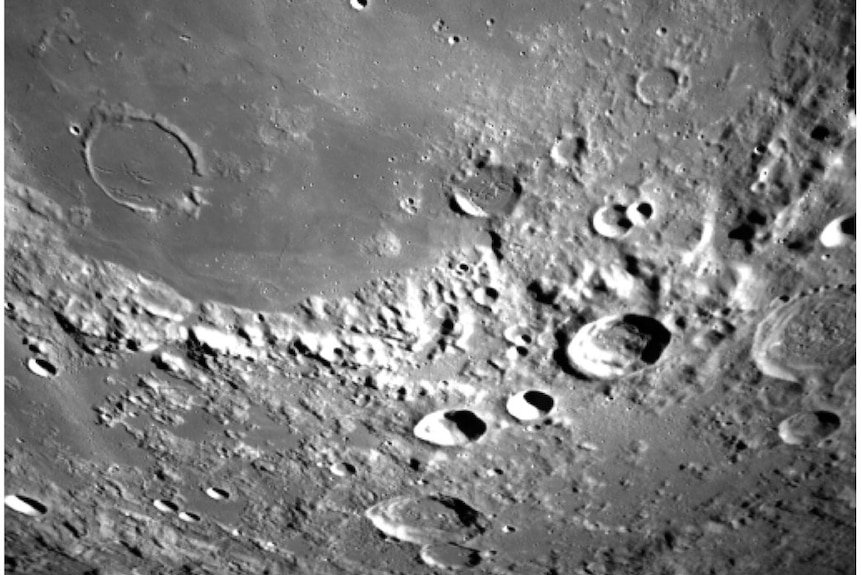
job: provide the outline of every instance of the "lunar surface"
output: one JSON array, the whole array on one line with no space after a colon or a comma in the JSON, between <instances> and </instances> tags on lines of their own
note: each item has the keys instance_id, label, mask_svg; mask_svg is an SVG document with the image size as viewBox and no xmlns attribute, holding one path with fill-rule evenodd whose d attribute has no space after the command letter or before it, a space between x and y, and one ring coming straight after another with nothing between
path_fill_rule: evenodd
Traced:
<instances>
[{"instance_id":1,"label":"lunar surface","mask_svg":"<svg viewBox=\"0 0 862 575\"><path fill-rule=\"evenodd\" d=\"M778 574L841 575L855 572L856 276L855 3L836 0L683 2L326 0L192 1L12 0L5 3L5 571L14 574L102 575L293 574L685 575Z\"/></svg>"}]
</instances>

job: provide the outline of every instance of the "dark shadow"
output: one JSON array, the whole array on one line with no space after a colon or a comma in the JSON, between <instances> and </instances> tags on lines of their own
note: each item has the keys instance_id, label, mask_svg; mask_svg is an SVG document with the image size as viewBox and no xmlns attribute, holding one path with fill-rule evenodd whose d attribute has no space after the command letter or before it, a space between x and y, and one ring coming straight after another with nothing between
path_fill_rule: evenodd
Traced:
<instances>
[{"instance_id":1,"label":"dark shadow","mask_svg":"<svg viewBox=\"0 0 862 575\"><path fill-rule=\"evenodd\" d=\"M625 314L622 319L623 322L635 328L641 335L645 336L646 344L641 352L640 358L647 364L653 364L658 361L671 339L671 333L666 329L662 323L651 317L634 314Z\"/></svg>"},{"instance_id":2,"label":"dark shadow","mask_svg":"<svg viewBox=\"0 0 862 575\"><path fill-rule=\"evenodd\" d=\"M750 241L754 238L756 233L753 227L746 224L742 224L729 231L728 238L733 240Z\"/></svg>"},{"instance_id":3,"label":"dark shadow","mask_svg":"<svg viewBox=\"0 0 862 575\"><path fill-rule=\"evenodd\" d=\"M36 365L41 368L47 373L51 376L57 375L58 371L56 367L53 364L46 360L41 358L37 358L33 361L35 361Z\"/></svg>"},{"instance_id":4,"label":"dark shadow","mask_svg":"<svg viewBox=\"0 0 862 575\"><path fill-rule=\"evenodd\" d=\"M533 280L527 285L526 289L529 295L538 303L545 305L554 305L559 294L558 288L552 287L546 287L538 280Z\"/></svg>"},{"instance_id":5,"label":"dark shadow","mask_svg":"<svg viewBox=\"0 0 862 575\"><path fill-rule=\"evenodd\" d=\"M179 506L172 501L161 499L163 500L159 500L162 504L172 512L176 513L180 511L180 510Z\"/></svg>"},{"instance_id":6,"label":"dark shadow","mask_svg":"<svg viewBox=\"0 0 862 575\"><path fill-rule=\"evenodd\" d=\"M501 236L497 233L491 230L487 230L491 239L491 249L495 256L499 260L503 260L503 252L502 248L503 244Z\"/></svg>"},{"instance_id":7,"label":"dark shadow","mask_svg":"<svg viewBox=\"0 0 862 575\"><path fill-rule=\"evenodd\" d=\"M21 495L15 496L21 501L32 507L35 511L41 515L47 513L48 508L40 502L34 499Z\"/></svg>"},{"instance_id":8,"label":"dark shadow","mask_svg":"<svg viewBox=\"0 0 862 575\"><path fill-rule=\"evenodd\" d=\"M652 217L653 212L653 208L650 204L645 202L641 202L635 207L636 211L640 213L643 217L648 219Z\"/></svg>"},{"instance_id":9,"label":"dark shadow","mask_svg":"<svg viewBox=\"0 0 862 575\"><path fill-rule=\"evenodd\" d=\"M487 431L487 426L483 420L470 410L455 410L449 411L444 414L445 419L454 422L457 427L469 440L474 441L479 439Z\"/></svg>"},{"instance_id":10,"label":"dark shadow","mask_svg":"<svg viewBox=\"0 0 862 575\"><path fill-rule=\"evenodd\" d=\"M829 411L817 411L813 413L817 418L821 433L825 436L831 434L839 428L841 424L841 417L834 413Z\"/></svg>"},{"instance_id":11,"label":"dark shadow","mask_svg":"<svg viewBox=\"0 0 862 575\"><path fill-rule=\"evenodd\" d=\"M552 354L552 358L559 368L565 373L581 381L589 381L589 378L574 367L570 362L567 356L566 351L571 335L566 329L560 329L555 333L556 347Z\"/></svg>"},{"instance_id":12,"label":"dark shadow","mask_svg":"<svg viewBox=\"0 0 862 575\"><path fill-rule=\"evenodd\" d=\"M217 495L220 499L226 500L230 498L230 493L222 488L214 487L215 488L211 488L212 492Z\"/></svg>"},{"instance_id":13,"label":"dark shadow","mask_svg":"<svg viewBox=\"0 0 862 575\"><path fill-rule=\"evenodd\" d=\"M486 527L485 523L481 514L461 499L445 495L435 495L430 498L454 512L463 526L475 529L480 533L484 531Z\"/></svg>"},{"instance_id":14,"label":"dark shadow","mask_svg":"<svg viewBox=\"0 0 862 575\"><path fill-rule=\"evenodd\" d=\"M810 137L817 141L823 141L827 139L830 135L830 130L826 126L820 125L816 125L810 133Z\"/></svg>"},{"instance_id":15,"label":"dark shadow","mask_svg":"<svg viewBox=\"0 0 862 575\"><path fill-rule=\"evenodd\" d=\"M531 390L524 393L523 398L524 396L525 401L540 411L546 413L550 412L554 405L554 399L549 395L543 392L536 390Z\"/></svg>"},{"instance_id":16,"label":"dark shadow","mask_svg":"<svg viewBox=\"0 0 862 575\"><path fill-rule=\"evenodd\" d=\"M844 219L840 222L840 229L842 233L853 236L855 239L855 214Z\"/></svg>"}]
</instances>

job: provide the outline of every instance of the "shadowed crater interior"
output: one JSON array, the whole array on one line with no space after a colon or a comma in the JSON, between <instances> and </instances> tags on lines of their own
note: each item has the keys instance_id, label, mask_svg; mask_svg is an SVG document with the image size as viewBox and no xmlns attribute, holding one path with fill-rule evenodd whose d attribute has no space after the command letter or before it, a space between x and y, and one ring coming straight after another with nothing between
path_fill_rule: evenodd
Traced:
<instances>
[{"instance_id":1,"label":"shadowed crater interior","mask_svg":"<svg viewBox=\"0 0 862 575\"><path fill-rule=\"evenodd\" d=\"M469 440L474 441L480 438L487 431L487 425L483 420L470 410L455 410L444 413L444 418L454 423L457 427Z\"/></svg>"},{"instance_id":2,"label":"shadowed crater interior","mask_svg":"<svg viewBox=\"0 0 862 575\"><path fill-rule=\"evenodd\" d=\"M643 349L642 347L640 358L647 364L653 364L658 361L671 339L671 335L661 322L653 318L636 314L625 314L622 319L624 324L633 328L644 338L645 342Z\"/></svg>"},{"instance_id":3,"label":"shadowed crater interior","mask_svg":"<svg viewBox=\"0 0 862 575\"><path fill-rule=\"evenodd\" d=\"M554 405L554 401L551 396L543 392L535 390L526 391L523 396L525 401L540 411L545 412L550 412Z\"/></svg>"}]
</instances>

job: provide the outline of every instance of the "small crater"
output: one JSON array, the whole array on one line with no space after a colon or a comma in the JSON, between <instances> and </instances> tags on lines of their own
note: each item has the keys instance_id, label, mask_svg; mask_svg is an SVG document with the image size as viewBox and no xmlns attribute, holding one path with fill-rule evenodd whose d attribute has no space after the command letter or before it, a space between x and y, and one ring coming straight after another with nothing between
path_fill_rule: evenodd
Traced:
<instances>
[{"instance_id":1,"label":"small crater","mask_svg":"<svg viewBox=\"0 0 862 575\"><path fill-rule=\"evenodd\" d=\"M622 237L633 225L632 221L626 216L626 207L619 204L605 205L597 209L592 218L592 224L595 231L600 235L610 239L614 239Z\"/></svg>"},{"instance_id":2,"label":"small crater","mask_svg":"<svg viewBox=\"0 0 862 575\"><path fill-rule=\"evenodd\" d=\"M350 0L350 7L354 10L358 11L362 11L368 8L370 3L369 0Z\"/></svg>"},{"instance_id":3,"label":"small crater","mask_svg":"<svg viewBox=\"0 0 862 575\"><path fill-rule=\"evenodd\" d=\"M399 199L399 207L406 213L410 215L416 215L419 211L421 207L421 203L420 199L411 196L407 196Z\"/></svg>"},{"instance_id":4,"label":"small crater","mask_svg":"<svg viewBox=\"0 0 862 575\"><path fill-rule=\"evenodd\" d=\"M825 247L830 248L837 248L849 245L855 241L855 213L853 214L845 214L831 220L823 229L819 236L820 243Z\"/></svg>"},{"instance_id":5,"label":"small crater","mask_svg":"<svg viewBox=\"0 0 862 575\"><path fill-rule=\"evenodd\" d=\"M476 566L480 564L482 559L479 551L452 543L439 543L441 544L427 545L422 547L420 551L420 558L427 565L434 568L453 570L468 569Z\"/></svg>"},{"instance_id":6,"label":"small crater","mask_svg":"<svg viewBox=\"0 0 862 575\"><path fill-rule=\"evenodd\" d=\"M32 517L38 517L47 513L48 509L44 504L32 498L22 495L9 495L4 498L5 505L9 508L19 513Z\"/></svg>"},{"instance_id":7,"label":"small crater","mask_svg":"<svg viewBox=\"0 0 862 575\"><path fill-rule=\"evenodd\" d=\"M834 433L840 428L841 420L837 414L829 411L803 411L795 414L785 419L779 424L778 433L783 442L789 445L809 445L821 441Z\"/></svg>"},{"instance_id":8,"label":"small crater","mask_svg":"<svg viewBox=\"0 0 862 575\"><path fill-rule=\"evenodd\" d=\"M196 523L201 521L201 517L197 514L192 512L183 511L178 514L178 518L183 521L189 523Z\"/></svg>"},{"instance_id":9,"label":"small crater","mask_svg":"<svg viewBox=\"0 0 862 575\"><path fill-rule=\"evenodd\" d=\"M461 543L479 536L489 528L490 524L483 514L459 498L438 494L426 496L400 496L382 502L367 509L365 515L377 529L387 536L403 541L421 545L432 545L444 543Z\"/></svg>"},{"instance_id":10,"label":"small crater","mask_svg":"<svg viewBox=\"0 0 862 575\"><path fill-rule=\"evenodd\" d=\"M219 501L226 500L230 499L230 494L227 490L217 487L210 487L205 490L206 495L210 497L211 499Z\"/></svg>"},{"instance_id":11,"label":"small crater","mask_svg":"<svg viewBox=\"0 0 862 575\"><path fill-rule=\"evenodd\" d=\"M356 468L352 464L345 462L335 462L330 467L330 472L337 477L345 477L356 474Z\"/></svg>"},{"instance_id":12,"label":"small crater","mask_svg":"<svg viewBox=\"0 0 862 575\"><path fill-rule=\"evenodd\" d=\"M475 302L479 305L485 307L491 307L499 298L500 294L497 289L489 286L484 287L480 287L475 290L472 295Z\"/></svg>"},{"instance_id":13,"label":"small crater","mask_svg":"<svg viewBox=\"0 0 862 575\"><path fill-rule=\"evenodd\" d=\"M34 374L40 377L47 378L53 377L57 375L58 369L48 360L40 358L32 358L28 360L27 365L28 369Z\"/></svg>"},{"instance_id":14,"label":"small crater","mask_svg":"<svg viewBox=\"0 0 862 575\"><path fill-rule=\"evenodd\" d=\"M653 106L665 104L672 100L677 93L680 87L680 74L675 70L668 67L658 67L644 73L637 79L635 87L636 94L639 100L644 104L648 106Z\"/></svg>"},{"instance_id":15,"label":"small crater","mask_svg":"<svg viewBox=\"0 0 862 575\"><path fill-rule=\"evenodd\" d=\"M506 407L507 411L511 416L520 421L533 421L546 416L553 408L555 404L553 397L546 393L538 390L527 390L514 395L507 400Z\"/></svg>"},{"instance_id":16,"label":"small crater","mask_svg":"<svg viewBox=\"0 0 862 575\"><path fill-rule=\"evenodd\" d=\"M626 210L626 218L634 225L640 227L645 225L652 219L654 212L652 205L649 202L643 201L632 203Z\"/></svg>"},{"instance_id":17,"label":"small crater","mask_svg":"<svg viewBox=\"0 0 862 575\"><path fill-rule=\"evenodd\" d=\"M157 499L153 501L154 507L161 512L168 513L175 513L179 511L179 507L172 501L163 499Z\"/></svg>"},{"instance_id":18,"label":"small crater","mask_svg":"<svg viewBox=\"0 0 862 575\"><path fill-rule=\"evenodd\" d=\"M522 192L520 181L515 175L505 168L497 166L484 166L474 175L461 182L451 184L452 201L455 210L465 215L480 218L489 218L509 215L517 203Z\"/></svg>"},{"instance_id":19,"label":"small crater","mask_svg":"<svg viewBox=\"0 0 862 575\"><path fill-rule=\"evenodd\" d=\"M485 434L488 425L477 415L473 411L464 409L438 410L423 417L414 428L414 435L421 440L437 445L447 447L462 446L477 440Z\"/></svg>"}]
</instances>

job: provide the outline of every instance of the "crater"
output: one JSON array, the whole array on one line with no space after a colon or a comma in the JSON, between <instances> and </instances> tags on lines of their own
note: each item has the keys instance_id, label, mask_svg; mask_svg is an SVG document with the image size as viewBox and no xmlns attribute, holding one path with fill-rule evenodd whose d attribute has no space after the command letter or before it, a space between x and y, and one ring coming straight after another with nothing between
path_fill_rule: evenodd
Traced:
<instances>
[{"instance_id":1,"label":"crater","mask_svg":"<svg viewBox=\"0 0 862 575\"><path fill-rule=\"evenodd\" d=\"M398 540L423 545L432 545L446 543L462 543L470 540L485 532L489 527L489 522L483 514L459 498L440 494L424 496L400 496L380 503L366 510L365 515L381 533Z\"/></svg>"},{"instance_id":2,"label":"crater","mask_svg":"<svg viewBox=\"0 0 862 575\"><path fill-rule=\"evenodd\" d=\"M820 234L819 239L822 245L827 248L838 248L855 243L855 213L853 214L846 214L833 219L825 226Z\"/></svg>"},{"instance_id":3,"label":"crater","mask_svg":"<svg viewBox=\"0 0 862 575\"><path fill-rule=\"evenodd\" d=\"M592 218L593 229L601 236L611 239L619 238L625 235L634 225L632 221L627 216L627 211L626 207L619 204L615 204L600 207L596 210Z\"/></svg>"},{"instance_id":4,"label":"crater","mask_svg":"<svg viewBox=\"0 0 862 575\"><path fill-rule=\"evenodd\" d=\"M807 445L819 442L836 432L840 428L841 420L838 415L830 411L804 411L792 415L780 422L778 429L779 435L783 442L789 445Z\"/></svg>"},{"instance_id":5,"label":"crater","mask_svg":"<svg viewBox=\"0 0 862 575\"><path fill-rule=\"evenodd\" d=\"M226 500L230 499L230 494L227 490L217 487L210 487L205 490L206 495L212 499L217 501Z\"/></svg>"},{"instance_id":6,"label":"crater","mask_svg":"<svg viewBox=\"0 0 862 575\"><path fill-rule=\"evenodd\" d=\"M30 358L27 362L27 366L30 372L40 377L47 378L56 376L58 372L58 368L52 363L46 359L40 358Z\"/></svg>"},{"instance_id":7,"label":"crater","mask_svg":"<svg viewBox=\"0 0 862 575\"><path fill-rule=\"evenodd\" d=\"M179 507L173 501L164 499L157 499L153 501L153 506L158 510L165 513L175 513L179 511Z\"/></svg>"},{"instance_id":8,"label":"crater","mask_svg":"<svg viewBox=\"0 0 862 575\"><path fill-rule=\"evenodd\" d=\"M497 166L485 166L474 175L461 182L452 182L451 187L452 199L455 210L465 215L480 218L488 218L509 215L514 208L522 192L520 181L510 170Z\"/></svg>"},{"instance_id":9,"label":"crater","mask_svg":"<svg viewBox=\"0 0 862 575\"><path fill-rule=\"evenodd\" d=\"M12 494L14 495L8 495L4 498L4 502L7 507L21 514L33 517L38 517L44 515L49 510L46 506L37 500L23 495Z\"/></svg>"},{"instance_id":10,"label":"crater","mask_svg":"<svg viewBox=\"0 0 862 575\"><path fill-rule=\"evenodd\" d=\"M757 326L752 346L751 356L757 366L765 375L798 383L802 383L811 378L834 379L855 363L855 342L856 338L855 313L855 295L852 290L824 288L792 299L772 310Z\"/></svg>"},{"instance_id":11,"label":"crater","mask_svg":"<svg viewBox=\"0 0 862 575\"><path fill-rule=\"evenodd\" d=\"M671 339L670 331L659 321L651 317L635 314L625 314L607 316L583 326L573 337L566 349L566 356L571 366L585 375L602 379L620 377L632 374L658 362Z\"/></svg>"},{"instance_id":12,"label":"crater","mask_svg":"<svg viewBox=\"0 0 862 575\"><path fill-rule=\"evenodd\" d=\"M438 410L423 417L414 428L414 435L421 440L437 445L450 447L457 446L462 446L480 439L487 432L487 424L477 415L473 411L465 409L457 409L453 410Z\"/></svg>"},{"instance_id":13,"label":"crater","mask_svg":"<svg viewBox=\"0 0 862 575\"><path fill-rule=\"evenodd\" d=\"M648 202L644 201L640 201L629 205L625 212L626 218L636 226L644 226L651 220L654 214L653 206Z\"/></svg>"},{"instance_id":14,"label":"crater","mask_svg":"<svg viewBox=\"0 0 862 575\"><path fill-rule=\"evenodd\" d=\"M119 205L141 214L157 215L164 210L182 206L189 192L194 191L205 171L202 151L184 131L159 114L151 114L122 103L115 105L99 105L92 110L90 124L84 138L84 157L88 174L106 196Z\"/></svg>"},{"instance_id":15,"label":"crater","mask_svg":"<svg viewBox=\"0 0 862 575\"><path fill-rule=\"evenodd\" d=\"M635 88L638 99L644 104L648 106L654 106L666 104L671 101L681 88L682 81L682 77L678 71L670 67L664 66L657 67L645 72L638 77Z\"/></svg>"},{"instance_id":16,"label":"crater","mask_svg":"<svg viewBox=\"0 0 862 575\"><path fill-rule=\"evenodd\" d=\"M476 566L480 564L482 559L481 555L477 550L452 543L441 543L437 544L423 546L420 551L420 557L423 562L430 567L447 570L453 570L468 569Z\"/></svg>"},{"instance_id":17,"label":"crater","mask_svg":"<svg viewBox=\"0 0 862 575\"><path fill-rule=\"evenodd\" d=\"M556 403L551 395L539 390L532 389L520 392L512 396L507 400L506 407L507 411L511 416L520 421L531 421L539 419L550 413Z\"/></svg>"}]
</instances>

